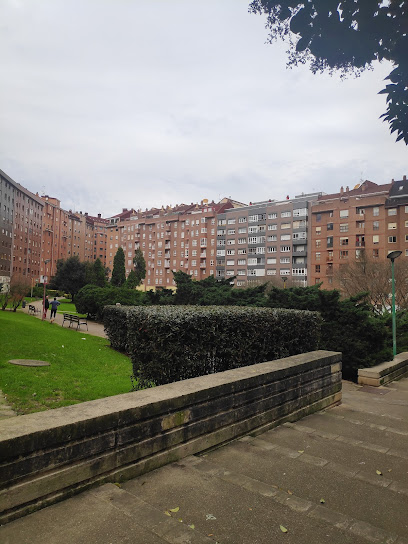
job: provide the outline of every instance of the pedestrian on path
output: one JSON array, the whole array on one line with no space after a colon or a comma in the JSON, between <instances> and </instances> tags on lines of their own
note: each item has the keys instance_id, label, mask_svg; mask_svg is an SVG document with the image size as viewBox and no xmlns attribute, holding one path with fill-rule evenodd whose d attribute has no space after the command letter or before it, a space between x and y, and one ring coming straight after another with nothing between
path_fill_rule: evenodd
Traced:
<instances>
[{"instance_id":1,"label":"pedestrian on path","mask_svg":"<svg viewBox=\"0 0 408 544\"><path fill-rule=\"evenodd\" d=\"M54 300L52 301L51 302L51 322L53 322L53 318L57 317L56 316L57 307L61 304L60 303L54 296Z\"/></svg>"},{"instance_id":2,"label":"pedestrian on path","mask_svg":"<svg viewBox=\"0 0 408 544\"><path fill-rule=\"evenodd\" d=\"M44 318L46 318L47 312L49 308L50 304L49 302L48 295L47 295L45 299L44 306L45 313Z\"/></svg>"}]
</instances>

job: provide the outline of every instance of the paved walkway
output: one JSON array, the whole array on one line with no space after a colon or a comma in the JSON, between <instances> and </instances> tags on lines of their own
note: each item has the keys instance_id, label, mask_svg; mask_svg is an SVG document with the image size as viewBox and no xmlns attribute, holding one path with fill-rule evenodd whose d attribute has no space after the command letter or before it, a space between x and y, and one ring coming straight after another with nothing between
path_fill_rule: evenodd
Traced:
<instances>
[{"instance_id":1,"label":"paved walkway","mask_svg":"<svg viewBox=\"0 0 408 544\"><path fill-rule=\"evenodd\" d=\"M408 544L408 378L381 388L363 387L343 381L343 404L327 411L311 415L296 423L288 423L257 436L248 436L203 455L192 456L120 485L107 484L0 527L0 544L187 544L270 544L275 543L296 544Z\"/></svg>"},{"instance_id":2,"label":"paved walkway","mask_svg":"<svg viewBox=\"0 0 408 544\"><path fill-rule=\"evenodd\" d=\"M86 332L92 335L107 338L104 328L103 324L88 320L88 332L85 326L80 327L81 333ZM53 323L62 326L63 320L63 314L57 311L56 318ZM42 300L31 303L40 310L42 310ZM41 319L42 315L42 312L35 314L35 317ZM48 310L47 315L47 321L50 321L50 310ZM28 303L25 309L21 310L28 314ZM70 326L65 322L64 328Z\"/></svg>"}]
</instances>

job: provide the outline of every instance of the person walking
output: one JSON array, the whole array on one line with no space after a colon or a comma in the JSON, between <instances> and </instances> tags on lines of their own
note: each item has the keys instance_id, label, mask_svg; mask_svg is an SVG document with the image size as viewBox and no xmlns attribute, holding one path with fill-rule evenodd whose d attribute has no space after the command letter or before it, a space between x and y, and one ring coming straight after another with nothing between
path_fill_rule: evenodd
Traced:
<instances>
[{"instance_id":1,"label":"person walking","mask_svg":"<svg viewBox=\"0 0 408 544\"><path fill-rule=\"evenodd\" d=\"M49 309L50 303L49 304L48 294L45 298L44 305L44 319L46 318L48 309Z\"/></svg>"},{"instance_id":2,"label":"person walking","mask_svg":"<svg viewBox=\"0 0 408 544\"><path fill-rule=\"evenodd\" d=\"M51 322L53 322L53 318L57 317L56 316L57 307L61 304L60 303L54 296L54 300L50 302L51 310Z\"/></svg>"}]
</instances>

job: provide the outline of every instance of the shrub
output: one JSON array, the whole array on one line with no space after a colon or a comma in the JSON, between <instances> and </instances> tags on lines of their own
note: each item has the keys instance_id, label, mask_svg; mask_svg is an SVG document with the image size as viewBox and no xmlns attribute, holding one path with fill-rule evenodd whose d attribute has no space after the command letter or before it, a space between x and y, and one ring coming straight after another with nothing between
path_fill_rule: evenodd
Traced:
<instances>
[{"instance_id":1,"label":"shrub","mask_svg":"<svg viewBox=\"0 0 408 544\"><path fill-rule=\"evenodd\" d=\"M112 347L117 350L123 352L128 352L127 338L128 328L127 319L128 321L128 313L130 308L126 306L105 306L103 313L103 320L104 326Z\"/></svg>"},{"instance_id":2,"label":"shrub","mask_svg":"<svg viewBox=\"0 0 408 544\"><path fill-rule=\"evenodd\" d=\"M82 288L77 294L75 298L75 304L78 313L86 314L94 316L98 319L102 319L104 307L108 305L112 305L118 303L125 306L132 306L145 303L144 293L140 291L110 286L102 288L89 284Z\"/></svg>"},{"instance_id":3,"label":"shrub","mask_svg":"<svg viewBox=\"0 0 408 544\"><path fill-rule=\"evenodd\" d=\"M112 345L118 349L126 348L131 355L134 374L144 386L153 383L157 385L254 364L317 349L320 329L320 316L314 312L260 308L168 306L138 307L126 310L119 308L106 308L104 316L107 333ZM126 320L127 322L127 341L124 334Z\"/></svg>"}]
</instances>

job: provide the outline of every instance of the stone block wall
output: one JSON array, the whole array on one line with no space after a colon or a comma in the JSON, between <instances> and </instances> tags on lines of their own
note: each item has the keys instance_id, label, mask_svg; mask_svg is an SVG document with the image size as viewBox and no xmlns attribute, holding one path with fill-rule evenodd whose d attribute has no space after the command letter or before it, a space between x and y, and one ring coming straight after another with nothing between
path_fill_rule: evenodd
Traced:
<instances>
[{"instance_id":1,"label":"stone block wall","mask_svg":"<svg viewBox=\"0 0 408 544\"><path fill-rule=\"evenodd\" d=\"M63 499L92 486L107 482L119 482L139 475L186 456L200 452L249 433L258 433L287 421L294 421L308 414L338 403L341 399L341 354L327 351L315 351L282 359L165 385L150 389L0 421L0 523L6 522Z\"/></svg>"}]
</instances>

